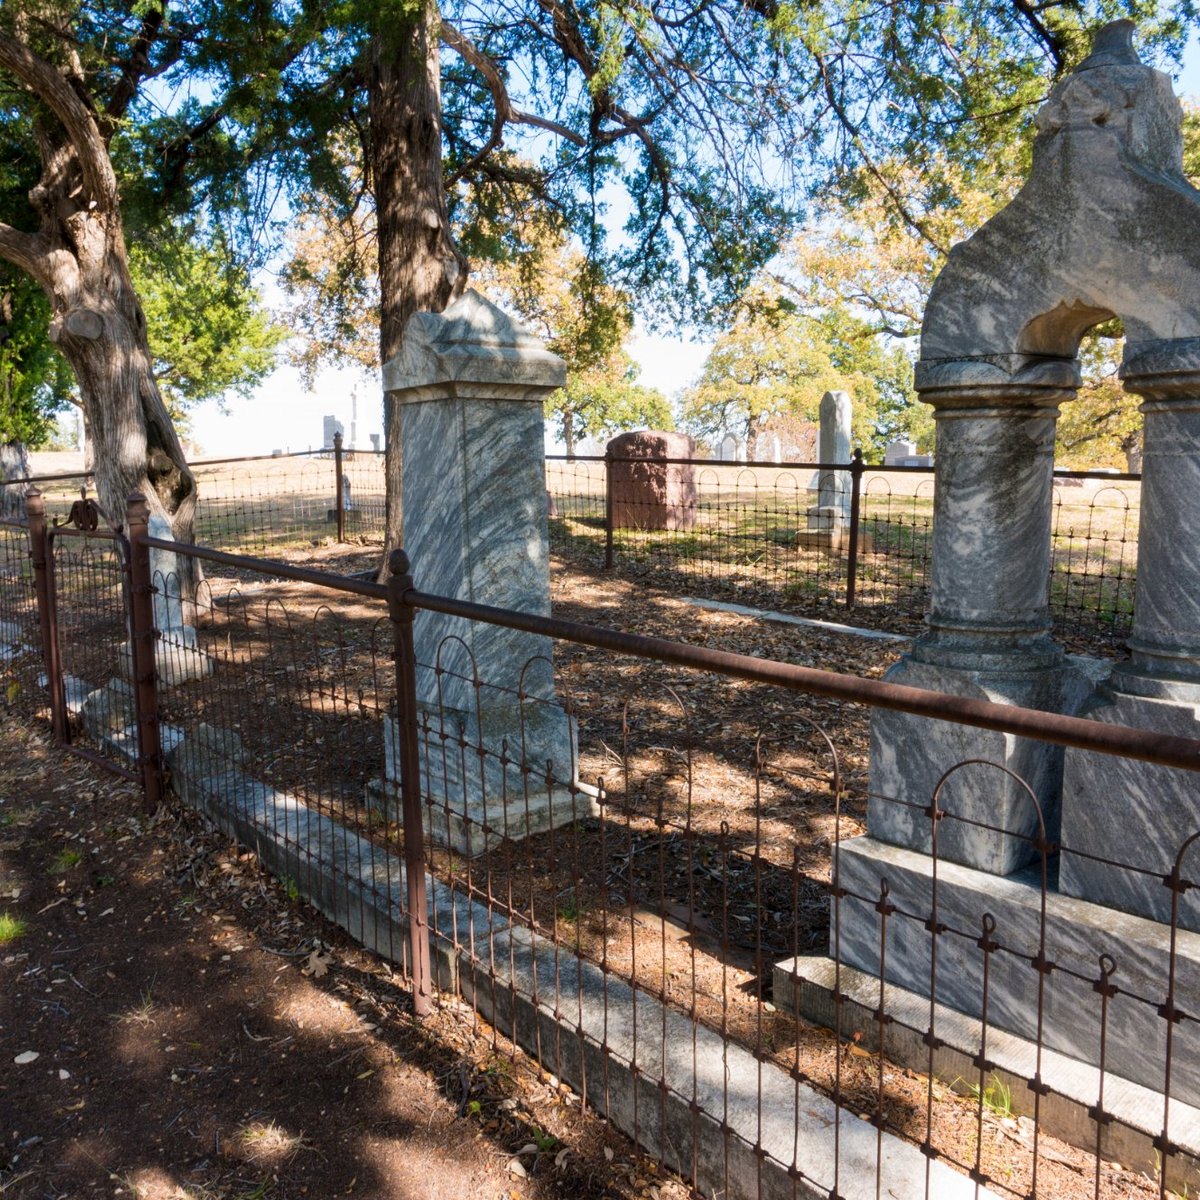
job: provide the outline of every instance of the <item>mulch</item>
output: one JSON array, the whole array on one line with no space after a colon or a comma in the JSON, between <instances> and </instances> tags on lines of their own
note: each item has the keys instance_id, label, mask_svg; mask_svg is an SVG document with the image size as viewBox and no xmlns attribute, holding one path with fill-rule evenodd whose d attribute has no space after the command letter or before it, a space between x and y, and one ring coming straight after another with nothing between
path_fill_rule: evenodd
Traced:
<instances>
[{"instance_id":1,"label":"mulch","mask_svg":"<svg viewBox=\"0 0 1200 1200\"><path fill-rule=\"evenodd\" d=\"M425 1023L414 1020L405 987L390 971L258 869L255 861L185 811L144 812L132 787L50 745L11 716L0 723L0 911L24 927L0 948L0 1194L5 1200L102 1196L163 1200L237 1200L348 1196L401 1200L429 1196L473 1200L685 1196L686 1190L636 1158L629 1143L458 1002L448 999Z\"/></svg>"}]
</instances>

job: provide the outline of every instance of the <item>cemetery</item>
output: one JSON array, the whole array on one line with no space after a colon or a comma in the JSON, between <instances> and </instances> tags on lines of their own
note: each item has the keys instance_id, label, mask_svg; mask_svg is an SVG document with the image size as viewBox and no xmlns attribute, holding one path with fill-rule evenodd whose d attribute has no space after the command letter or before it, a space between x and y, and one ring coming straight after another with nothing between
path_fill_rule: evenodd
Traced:
<instances>
[{"instance_id":1,"label":"cemetery","mask_svg":"<svg viewBox=\"0 0 1200 1200\"><path fill-rule=\"evenodd\" d=\"M921 319L915 388L937 425L933 455L906 438L868 465L854 442L854 394L822 390L814 462L780 462L779 436L755 455L731 432L708 455L689 433L644 429L614 436L603 455L545 455L545 405L565 386L568 364L523 322L471 286L439 311L417 311L379 374L403 448L403 545L379 569L388 502L385 457L327 416L315 451L190 464L198 493L193 541L179 539L154 498L135 490L118 511L88 474L22 479L23 513L0 519L0 654L10 715L119 779L130 806L161 822L172 806L201 816L363 950L345 953L361 976L382 973L404 1007L405 1021L492 1031L492 1067L470 1069L462 1051L456 1119L482 1114L471 1073L488 1074L504 1049L555 1101L606 1123L602 1137L629 1138L629 1197L1185 1197L1200 1188L1200 194L1186 181L1180 111L1169 77L1143 63L1119 20L1051 90L1038 116L1028 175L1014 200L956 243L929 294ZM1144 457L1141 474L1116 479L1054 469L1056 425L1081 388L1080 338L1105 321L1124 328L1121 387L1142 399ZM510 1179L561 1189L558 1133L506 1154ZM304 974L326 974L319 941Z\"/></svg>"}]
</instances>

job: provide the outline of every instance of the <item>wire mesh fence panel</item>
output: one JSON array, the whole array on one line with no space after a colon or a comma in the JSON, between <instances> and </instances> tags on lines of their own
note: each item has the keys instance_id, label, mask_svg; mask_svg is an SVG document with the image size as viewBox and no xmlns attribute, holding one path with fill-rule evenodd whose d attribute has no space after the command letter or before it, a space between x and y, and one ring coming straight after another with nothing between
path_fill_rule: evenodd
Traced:
<instances>
[{"instance_id":1,"label":"wire mesh fence panel","mask_svg":"<svg viewBox=\"0 0 1200 1200\"><path fill-rule=\"evenodd\" d=\"M1066 628L1085 636L1119 643L1132 628L1141 486L1135 482L1109 484L1093 479L1061 479L1056 482L1052 531L1052 571L1050 583L1051 610L1063 617Z\"/></svg>"},{"instance_id":2,"label":"wire mesh fence panel","mask_svg":"<svg viewBox=\"0 0 1200 1200\"><path fill-rule=\"evenodd\" d=\"M571 560L595 567L603 564L606 535L606 466L603 458L591 457L564 458L556 456L546 456L547 509L551 550Z\"/></svg>"},{"instance_id":3,"label":"wire mesh fence panel","mask_svg":"<svg viewBox=\"0 0 1200 1200\"><path fill-rule=\"evenodd\" d=\"M1200 939L1167 923L1128 931L1110 909L1088 909L1058 892L1051 856L1057 852L1025 781L988 763L961 762L931 798L905 799L870 791L860 758L866 709L842 704L817 721L804 695L755 684L759 722L721 721L719 679L708 672L675 670L667 683L618 658L612 673L631 679L624 696L595 682L558 693L569 717L575 770L543 752L554 702L516 678L500 684L481 679L465 633L446 640L424 669L439 685L421 712L422 790L428 863L448 916L430 923L463 965L463 987L482 1017L508 1030L553 1074L568 1081L698 1190L747 1196L828 1194L975 1195L1070 1197L1153 1196L1196 1180L1188 1083L1195 1041L1193 1001L1163 1008L1172 972L1194 980ZM1031 866L1015 878L964 872L952 850L963 835L1022 841ZM881 809L897 811L916 848L904 851L862 837ZM1014 788L1031 809L1014 827L991 818ZM1146 1110L1171 1065L1166 1038L1176 1038L1174 1097ZM1178 845L1172 841L1162 862L1132 868L1161 889ZM1065 847L1118 872L1131 863ZM1155 1172L1156 1140L1169 1148ZM1179 1136L1164 1142L1167 1119Z\"/></svg>"},{"instance_id":4,"label":"wire mesh fence panel","mask_svg":"<svg viewBox=\"0 0 1200 1200\"><path fill-rule=\"evenodd\" d=\"M336 533L336 473L331 452L193 464L198 492L194 537L197 543L236 552L278 553L311 547Z\"/></svg>"},{"instance_id":5,"label":"wire mesh fence panel","mask_svg":"<svg viewBox=\"0 0 1200 1200\"><path fill-rule=\"evenodd\" d=\"M381 451L345 450L343 454L345 529L347 538L382 544L385 529L386 505L385 454Z\"/></svg>"},{"instance_id":6,"label":"wire mesh fence panel","mask_svg":"<svg viewBox=\"0 0 1200 1200\"><path fill-rule=\"evenodd\" d=\"M45 665L28 529L24 523L0 520L0 692L8 709L28 717L47 714L48 693L44 685Z\"/></svg>"},{"instance_id":7,"label":"wire mesh fence panel","mask_svg":"<svg viewBox=\"0 0 1200 1200\"><path fill-rule=\"evenodd\" d=\"M49 536L52 573L52 600L57 651L57 671L51 671L48 686L57 689L69 721L69 743L101 758L110 766L127 773L130 758L136 758L136 725L138 713L133 691L129 648L127 556L122 538L107 531L90 532L72 527L52 529Z\"/></svg>"},{"instance_id":8,"label":"wire mesh fence panel","mask_svg":"<svg viewBox=\"0 0 1200 1200\"><path fill-rule=\"evenodd\" d=\"M857 604L869 607L893 607L922 611L928 593L933 521L933 479L925 476L869 474L863 481L858 553Z\"/></svg>"},{"instance_id":9,"label":"wire mesh fence panel","mask_svg":"<svg viewBox=\"0 0 1200 1200\"><path fill-rule=\"evenodd\" d=\"M331 592L313 597L311 589L251 586L245 591L213 567L194 595L188 595L176 573L156 571L160 724L165 760L174 789L237 838L256 847L294 894L304 896L370 946L398 963L405 963L404 876L396 851L401 842L398 825L386 813L384 728L395 693L390 624L382 605Z\"/></svg>"},{"instance_id":10,"label":"wire mesh fence panel","mask_svg":"<svg viewBox=\"0 0 1200 1200\"><path fill-rule=\"evenodd\" d=\"M25 514L25 495L32 488L36 488L44 498L49 519L61 521L66 520L74 503L87 494L95 495L93 472L34 476L23 479L0 482L0 518L23 521Z\"/></svg>"},{"instance_id":11,"label":"wire mesh fence panel","mask_svg":"<svg viewBox=\"0 0 1200 1200\"><path fill-rule=\"evenodd\" d=\"M1156 787L1155 817L1140 840L1063 800L1061 824L1015 770L962 755L926 792L892 793L887 772L868 777L866 751L878 715L871 703L900 701L878 682L465 604L416 592L406 574L389 589L265 561L237 560L132 535L157 555L153 600L158 732L175 791L257 852L284 881L374 949L416 974L414 948L432 946L437 980L503 1033L703 1194L761 1197L821 1195L1135 1197L1186 1193L1200 1182L1200 1111L1190 1104L1200 1078L1200 904L1194 898L1194 778L1195 748L1112 727L999 705L970 717L1023 737L1061 737L1094 760L1117 763L1111 788L1134 810L1146 786ZM86 730L101 744L129 743L127 688L99 686L123 675L123 564L117 539L60 529L52 536L64 673L88 681ZM961 702L929 694L908 719L911 743L961 717ZM980 870L962 848L983 838L1018 848L1009 875ZM207 559L207 578L193 592L168 565L173 554ZM1141 777L1109 752L1126 745L1175 772ZM518 659L514 630L546 639L542 649Z\"/></svg>"}]
</instances>

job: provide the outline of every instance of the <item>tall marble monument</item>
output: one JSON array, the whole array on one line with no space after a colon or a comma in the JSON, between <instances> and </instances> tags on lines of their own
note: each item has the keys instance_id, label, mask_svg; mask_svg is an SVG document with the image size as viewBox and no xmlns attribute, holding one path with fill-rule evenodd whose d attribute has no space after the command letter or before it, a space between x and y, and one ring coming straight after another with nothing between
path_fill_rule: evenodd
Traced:
<instances>
[{"instance_id":1,"label":"tall marble monument","mask_svg":"<svg viewBox=\"0 0 1200 1200\"><path fill-rule=\"evenodd\" d=\"M384 390L400 410L404 471L404 538L417 588L426 592L546 616L550 611L544 470L543 400L565 382L565 364L499 308L471 289L442 314L420 313L411 318L401 352L383 367ZM575 726L556 698L551 665L551 643L547 637L420 611L414 629L422 735L422 785L433 838L473 855L501 837L521 837L578 819L580 799L575 792ZM398 779L394 726L386 740L389 781Z\"/></svg>"}]
</instances>

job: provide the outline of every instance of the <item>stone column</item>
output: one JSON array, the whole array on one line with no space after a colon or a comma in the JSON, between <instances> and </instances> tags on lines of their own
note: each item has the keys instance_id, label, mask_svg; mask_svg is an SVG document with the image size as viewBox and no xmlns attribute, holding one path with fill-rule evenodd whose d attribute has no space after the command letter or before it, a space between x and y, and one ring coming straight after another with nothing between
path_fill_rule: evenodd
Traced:
<instances>
[{"instance_id":1,"label":"stone column","mask_svg":"<svg viewBox=\"0 0 1200 1200\"><path fill-rule=\"evenodd\" d=\"M1060 712L1076 711L1093 686L1051 638L1048 604L1054 433L1058 403L1073 396L1078 380L1075 363L1013 355L966 362L924 361L917 368L921 398L936 408L937 438L931 598L926 631L886 677L889 681L957 695ZM932 823L924 812L943 773L963 760L980 759L1002 765L1028 783L1038 797L1051 838L1056 835L1062 772L1061 749L999 733L877 710L871 717L871 794L868 822L871 837L927 853ZM946 819L939 829L939 853L948 859L996 874L1007 875L1038 856L1030 840L1038 831L1037 814L1022 786L999 770L972 766L957 773L940 798L943 811L994 827L992 831Z\"/></svg>"},{"instance_id":2,"label":"stone column","mask_svg":"<svg viewBox=\"0 0 1200 1200\"><path fill-rule=\"evenodd\" d=\"M1144 444L1134 624L1129 643L1131 659L1115 668L1109 683L1087 715L1103 722L1200 739L1200 338L1144 342L1128 345L1121 375L1128 390L1143 396ZM1171 894L1160 879L1171 872L1180 845L1200 827L1200 775L1112 757L1069 750L1063 804L1061 888L1066 893L1164 921L1170 918ZM1181 897L1182 921L1189 928L1200 931L1200 895L1193 890ZM1200 878L1200 847L1183 863L1186 878ZM1142 868L1147 874L1093 862L1072 850Z\"/></svg>"},{"instance_id":3,"label":"stone column","mask_svg":"<svg viewBox=\"0 0 1200 1200\"><path fill-rule=\"evenodd\" d=\"M404 471L404 536L417 588L427 592L542 615L550 612L542 402L565 381L565 365L516 322L476 292L469 291L442 314L416 314L408 326L401 353L383 367L384 389L400 410ZM555 697L549 638L421 611L414 628L423 729L423 786L434 839L474 855L501 836L522 837L578 818L575 779L575 726ZM389 781L398 779L393 725L386 741Z\"/></svg>"}]
</instances>

